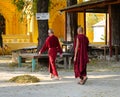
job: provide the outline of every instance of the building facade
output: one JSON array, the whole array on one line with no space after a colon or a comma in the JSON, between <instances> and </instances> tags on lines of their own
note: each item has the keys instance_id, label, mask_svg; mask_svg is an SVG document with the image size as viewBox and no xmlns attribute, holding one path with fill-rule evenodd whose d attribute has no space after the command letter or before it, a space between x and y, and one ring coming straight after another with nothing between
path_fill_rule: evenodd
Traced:
<instances>
[{"instance_id":1,"label":"building facade","mask_svg":"<svg viewBox=\"0 0 120 97\"><path fill-rule=\"evenodd\" d=\"M26 17L21 23L20 21L20 17L21 13L19 12L18 11L15 5L12 4L12 0L0 0L0 19L2 18L3 25L2 26L3 36L3 40L4 44L7 44L11 49L15 49L19 48L33 45L37 45L38 40L38 28L37 23L36 16L30 17L32 18ZM59 37L59 39L64 39L65 35L65 15L64 11L63 13L59 12L59 10L67 6L66 5L66 0L51 0L52 3L49 11L50 17L48 21L49 21L49 28L52 28L54 30L55 34L55 35ZM80 25L84 27L84 17L83 13L78 13L78 25ZM85 1L86 0L78 0L78 3ZM89 36L91 37L90 34Z\"/></svg>"}]
</instances>

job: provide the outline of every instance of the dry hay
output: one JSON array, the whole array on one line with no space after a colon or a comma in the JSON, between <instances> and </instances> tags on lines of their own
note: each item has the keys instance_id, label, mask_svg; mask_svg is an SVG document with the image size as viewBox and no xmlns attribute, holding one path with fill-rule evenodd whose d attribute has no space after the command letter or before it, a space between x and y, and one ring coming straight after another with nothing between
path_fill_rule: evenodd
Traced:
<instances>
[{"instance_id":1,"label":"dry hay","mask_svg":"<svg viewBox=\"0 0 120 97\"><path fill-rule=\"evenodd\" d=\"M18 63L17 63L11 62L13 63L9 63L8 66L12 68L13 67L18 67Z\"/></svg>"},{"instance_id":2,"label":"dry hay","mask_svg":"<svg viewBox=\"0 0 120 97\"><path fill-rule=\"evenodd\" d=\"M21 83L33 83L40 82L40 79L34 76L28 75L22 75L14 77L9 80L10 82Z\"/></svg>"}]
</instances>

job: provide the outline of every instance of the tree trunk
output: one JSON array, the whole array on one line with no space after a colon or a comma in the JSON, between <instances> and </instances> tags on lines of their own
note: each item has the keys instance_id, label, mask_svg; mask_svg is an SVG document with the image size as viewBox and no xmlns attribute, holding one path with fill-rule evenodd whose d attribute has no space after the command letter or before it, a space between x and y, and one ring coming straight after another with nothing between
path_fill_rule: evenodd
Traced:
<instances>
[{"instance_id":1,"label":"tree trunk","mask_svg":"<svg viewBox=\"0 0 120 97\"><path fill-rule=\"evenodd\" d=\"M114 5L110 8L112 8L111 11L112 15L111 13L112 23L111 22L112 25L112 44L115 45L119 46L120 44L120 5Z\"/></svg>"},{"instance_id":2,"label":"tree trunk","mask_svg":"<svg viewBox=\"0 0 120 97\"><path fill-rule=\"evenodd\" d=\"M48 27L49 29L48 24L48 20L38 20L38 44L37 51L39 51L43 45L48 35ZM37 12L39 13L43 13L48 12L48 10L49 0L38 0L37 5Z\"/></svg>"},{"instance_id":3,"label":"tree trunk","mask_svg":"<svg viewBox=\"0 0 120 97\"><path fill-rule=\"evenodd\" d=\"M75 35L76 35L77 31L77 13L67 13L67 37L68 35L67 39L70 40L74 41L73 40ZM77 0L67 0L67 6L71 6L72 5L77 4Z\"/></svg>"}]
</instances>

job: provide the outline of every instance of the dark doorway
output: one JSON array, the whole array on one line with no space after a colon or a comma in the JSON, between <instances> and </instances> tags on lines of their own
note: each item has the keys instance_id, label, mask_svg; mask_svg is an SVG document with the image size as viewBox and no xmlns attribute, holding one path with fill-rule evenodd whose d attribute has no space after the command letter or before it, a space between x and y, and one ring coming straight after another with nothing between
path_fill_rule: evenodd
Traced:
<instances>
[{"instance_id":1,"label":"dark doorway","mask_svg":"<svg viewBox=\"0 0 120 97\"><path fill-rule=\"evenodd\" d=\"M5 31L5 18L3 17L4 16L0 14L0 32L1 30L2 34L6 34Z\"/></svg>"}]
</instances>

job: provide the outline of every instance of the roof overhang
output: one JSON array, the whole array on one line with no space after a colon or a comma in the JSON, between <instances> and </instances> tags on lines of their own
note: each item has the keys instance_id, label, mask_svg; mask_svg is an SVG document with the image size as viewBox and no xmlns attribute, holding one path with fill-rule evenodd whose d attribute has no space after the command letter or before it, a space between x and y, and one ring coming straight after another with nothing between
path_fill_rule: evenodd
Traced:
<instances>
[{"instance_id":1,"label":"roof overhang","mask_svg":"<svg viewBox=\"0 0 120 97\"><path fill-rule=\"evenodd\" d=\"M108 11L108 7L109 5L120 4L120 0L90 0L92 1L83 2L79 4L74 5L64 8L59 11L63 12L61 11L70 12L88 12L103 13L107 13Z\"/></svg>"}]
</instances>

